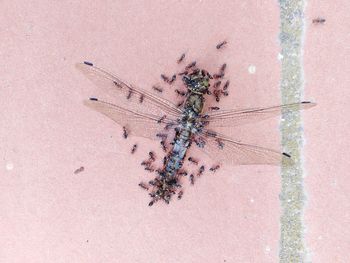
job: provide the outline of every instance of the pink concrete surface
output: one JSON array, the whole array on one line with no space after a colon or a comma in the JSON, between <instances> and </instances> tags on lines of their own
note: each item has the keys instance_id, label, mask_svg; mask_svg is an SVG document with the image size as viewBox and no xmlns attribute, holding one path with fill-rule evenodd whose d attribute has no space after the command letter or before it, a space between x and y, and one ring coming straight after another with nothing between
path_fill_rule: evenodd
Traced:
<instances>
[{"instance_id":1,"label":"pink concrete surface","mask_svg":"<svg viewBox=\"0 0 350 263\"><path fill-rule=\"evenodd\" d=\"M329 2L309 1L306 11L308 21L305 42L305 54L304 58L305 66L306 91L304 96L314 98L318 104L317 109L305 115L305 135L306 139L305 156L305 163L307 174L305 181L308 195L308 202L305 215L307 228L306 240L310 251L313 262L350 262L350 194L349 166L350 154L349 131L350 123L349 119L350 111L349 103L350 97L349 86L350 82L349 65L350 50L349 46L350 40L349 28L350 24L350 19L348 14L350 10L350 1L335 1ZM312 25L310 20L318 16L326 18L325 25Z\"/></svg>"},{"instance_id":2,"label":"pink concrete surface","mask_svg":"<svg viewBox=\"0 0 350 263\"><path fill-rule=\"evenodd\" d=\"M140 181L151 178L139 164L150 149L159 149L158 144L149 140L133 137L126 141L121 138L121 128L113 122L83 106L82 100L94 95L95 87L74 68L75 63L88 60L114 72L129 82L148 90L158 80L162 72L170 73L178 69L175 61L182 52L186 51L189 58L212 70L226 61L231 82L231 95L221 104L228 108L270 105L278 104L280 96L278 87L280 74L278 31L279 25L279 11L277 3L265 1L156 1L29 1L1 1L0 55L1 59L0 77L2 124L0 128L1 149L0 188L0 262L254 262L278 262L280 206L278 197L280 189L279 168L266 166L224 167L214 175L203 176L193 187L186 187L183 200L173 202L168 206L160 203L151 208L147 206L150 198L136 186ZM307 186L310 193L307 215L308 240L315 262L329 262L337 256L339 262L345 262L344 251L349 251L349 208L346 141L347 108L346 74L348 49L344 49L346 25L336 24L340 14L326 15L329 10L334 11L334 4L321 10L312 0L308 6L308 17L317 16L322 10L328 21L325 26L314 27L310 24L306 36L305 65L307 82L306 95L316 100L320 105L317 111L305 113L307 144L306 165L308 173ZM279 133L276 119L238 131L228 131L247 142L278 148ZM230 43L223 52L217 52L213 47L224 38ZM131 146L137 141L141 146L133 157L129 154ZM248 74L249 65L256 65L256 74ZM83 165L86 170L76 175L73 171ZM345 16L345 8L336 9ZM199 156L208 162L205 156Z\"/></svg>"}]
</instances>

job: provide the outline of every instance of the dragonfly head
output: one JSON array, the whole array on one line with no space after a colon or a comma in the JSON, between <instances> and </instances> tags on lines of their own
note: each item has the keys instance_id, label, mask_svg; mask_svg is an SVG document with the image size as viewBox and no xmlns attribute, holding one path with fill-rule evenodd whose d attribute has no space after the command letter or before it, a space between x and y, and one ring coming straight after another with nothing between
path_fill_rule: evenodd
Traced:
<instances>
[{"instance_id":1,"label":"dragonfly head","mask_svg":"<svg viewBox=\"0 0 350 263\"><path fill-rule=\"evenodd\" d=\"M203 94L207 93L209 86L209 78L207 75L203 75L202 71L200 70L197 72L195 72L188 75L184 75L182 79L189 91L195 93L199 94Z\"/></svg>"}]
</instances>

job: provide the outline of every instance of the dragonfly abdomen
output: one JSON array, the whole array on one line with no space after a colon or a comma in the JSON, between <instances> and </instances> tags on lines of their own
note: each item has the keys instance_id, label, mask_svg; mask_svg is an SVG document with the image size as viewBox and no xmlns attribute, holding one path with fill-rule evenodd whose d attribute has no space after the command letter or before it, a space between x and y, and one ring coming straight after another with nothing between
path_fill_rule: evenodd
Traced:
<instances>
[{"instance_id":1,"label":"dragonfly abdomen","mask_svg":"<svg viewBox=\"0 0 350 263\"><path fill-rule=\"evenodd\" d=\"M181 128L176 133L175 138L173 142L173 148L168 157L165 167L165 171L164 176L168 178L174 177L182 166L187 150L191 145L191 140L192 132L195 128L197 117L202 111L203 105L204 100L203 95L195 93L190 93L186 99L184 112L183 119L184 120L181 124Z\"/></svg>"},{"instance_id":2,"label":"dragonfly abdomen","mask_svg":"<svg viewBox=\"0 0 350 263\"><path fill-rule=\"evenodd\" d=\"M191 132L192 127L190 127L194 124L189 123L186 127L179 129L181 130L177 133L173 142L173 148L168 157L167 160L165 167L165 171L164 176L168 178L172 177L176 175L178 171L182 167L184 158L185 158L187 150L190 146L191 143L190 138L192 133Z\"/></svg>"}]
</instances>

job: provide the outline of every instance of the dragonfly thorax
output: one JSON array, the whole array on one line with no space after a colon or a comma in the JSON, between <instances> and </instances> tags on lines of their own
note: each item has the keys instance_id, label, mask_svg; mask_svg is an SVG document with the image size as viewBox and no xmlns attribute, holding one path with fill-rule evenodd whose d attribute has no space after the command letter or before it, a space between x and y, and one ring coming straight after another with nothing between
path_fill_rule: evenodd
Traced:
<instances>
[{"instance_id":1,"label":"dragonfly thorax","mask_svg":"<svg viewBox=\"0 0 350 263\"><path fill-rule=\"evenodd\" d=\"M188 118L192 118L196 119L201 113L203 108L204 102L204 98L203 94L192 93L192 91L188 96L185 103L185 112L187 112Z\"/></svg>"}]
</instances>

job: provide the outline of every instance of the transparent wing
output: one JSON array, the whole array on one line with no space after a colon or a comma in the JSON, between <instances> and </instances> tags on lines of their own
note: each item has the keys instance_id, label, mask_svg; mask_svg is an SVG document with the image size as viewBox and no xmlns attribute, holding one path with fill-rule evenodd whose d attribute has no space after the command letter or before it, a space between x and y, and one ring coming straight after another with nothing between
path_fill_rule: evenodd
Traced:
<instances>
[{"instance_id":1,"label":"transparent wing","mask_svg":"<svg viewBox=\"0 0 350 263\"><path fill-rule=\"evenodd\" d=\"M88 106L98 112L102 113L122 126L126 127L128 133L147 138L156 139L161 139L160 134L167 133L170 129L174 129L177 125L177 121L169 118L165 116L161 116L144 113L140 113L129 109L126 109L114 104L96 99L97 98L92 98L89 100L84 101L84 105Z\"/></svg>"},{"instance_id":2,"label":"transparent wing","mask_svg":"<svg viewBox=\"0 0 350 263\"><path fill-rule=\"evenodd\" d=\"M307 109L312 107L316 105L315 103L304 101L304 102L281 105L263 108L253 108L238 110L224 110L212 112L208 113L206 118L203 118L202 121L206 122L208 126L207 127L208 129L213 128L220 127L237 126L260 121L266 119L276 116L280 115L284 111L293 111L301 109Z\"/></svg>"},{"instance_id":3,"label":"transparent wing","mask_svg":"<svg viewBox=\"0 0 350 263\"><path fill-rule=\"evenodd\" d=\"M287 154L279 152L274 150L253 145L251 145L236 141L225 136L209 130L210 136L206 135L208 131L204 130L202 134L198 136L201 138L199 139L204 141L204 147L199 149L201 149L212 158L217 161L226 163L232 165L252 165L256 164L261 165L265 164L268 165L281 165L283 161L283 163L291 165L292 163L291 157Z\"/></svg>"},{"instance_id":4,"label":"transparent wing","mask_svg":"<svg viewBox=\"0 0 350 263\"><path fill-rule=\"evenodd\" d=\"M159 118L165 115L177 119L181 112L176 105L147 91L137 88L125 83L117 77L101 68L94 66L91 62L77 63L76 67L102 91L111 96L113 104L126 109L130 109L135 112L143 113L153 115L158 115Z\"/></svg>"}]
</instances>

